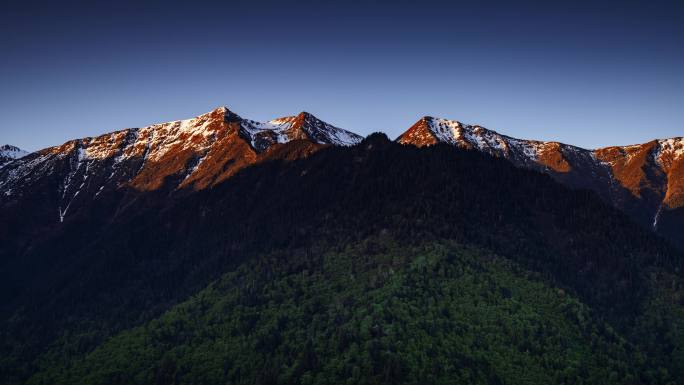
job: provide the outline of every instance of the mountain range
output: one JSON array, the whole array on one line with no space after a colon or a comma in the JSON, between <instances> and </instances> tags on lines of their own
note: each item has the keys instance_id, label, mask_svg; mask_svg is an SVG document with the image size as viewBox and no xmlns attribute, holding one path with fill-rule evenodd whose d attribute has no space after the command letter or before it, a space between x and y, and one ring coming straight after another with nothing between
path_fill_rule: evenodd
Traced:
<instances>
[{"instance_id":1,"label":"mountain range","mask_svg":"<svg viewBox=\"0 0 684 385\"><path fill-rule=\"evenodd\" d=\"M51 213L44 218L45 223L62 221L69 215L105 191L126 186L142 191L162 189L172 191L200 190L222 182L246 166L277 158L292 159L305 156L326 146L348 146L361 142L361 136L326 123L306 112L265 122L259 122L242 118L224 106L195 118L118 131L93 138L77 139L27 155L16 147L4 146L0 166L0 197L4 206L40 191L43 210ZM614 146L590 150L562 143L512 138L477 125L464 124L457 121L425 116L396 139L398 143L421 147L444 143L506 159L515 165L548 174L557 181L571 187L594 191L605 201L625 212L639 224L656 232L680 247L684 247L684 234L680 230L684 225L684 141L683 137L654 140L648 143L626 146ZM297 151L285 153L279 150L283 144L293 141L298 143Z\"/></svg>"},{"instance_id":2,"label":"mountain range","mask_svg":"<svg viewBox=\"0 0 684 385\"><path fill-rule=\"evenodd\" d=\"M26 155L0 167L0 384L166 384L485 383L684 384L684 254L653 231L652 222L639 224L617 198L624 187L610 162L600 160L596 152L558 144L518 140L479 127L425 117L394 142L379 132L364 138L323 122L307 113L262 123L244 119L224 107L195 118L76 140ZM670 142L671 179L681 155L674 139ZM658 233L673 210L668 199L656 227ZM644 164L662 167L663 160L648 153ZM636 161L628 146L617 150L626 152L625 163Z\"/></svg>"}]
</instances>

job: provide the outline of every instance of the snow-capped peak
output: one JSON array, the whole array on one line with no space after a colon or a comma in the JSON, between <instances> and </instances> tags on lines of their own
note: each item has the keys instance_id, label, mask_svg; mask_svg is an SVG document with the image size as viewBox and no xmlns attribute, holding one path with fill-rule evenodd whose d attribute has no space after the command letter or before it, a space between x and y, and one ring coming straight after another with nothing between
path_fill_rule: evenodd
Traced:
<instances>
[{"instance_id":1,"label":"snow-capped peak","mask_svg":"<svg viewBox=\"0 0 684 385\"><path fill-rule=\"evenodd\" d=\"M0 146L0 154L16 159L20 158L28 154L28 152L21 149L15 146L9 145L8 144Z\"/></svg>"},{"instance_id":2,"label":"snow-capped peak","mask_svg":"<svg viewBox=\"0 0 684 385\"><path fill-rule=\"evenodd\" d=\"M21 158L29 154L28 152L21 149L15 146L9 145L8 144L0 146L0 166L13 160Z\"/></svg>"},{"instance_id":3,"label":"snow-capped peak","mask_svg":"<svg viewBox=\"0 0 684 385\"><path fill-rule=\"evenodd\" d=\"M307 112L301 112L293 119L293 128L298 128L306 132L309 138L319 143L346 146L357 144L364 138L349 131L331 125L319 119L313 115Z\"/></svg>"},{"instance_id":4,"label":"snow-capped peak","mask_svg":"<svg viewBox=\"0 0 684 385\"><path fill-rule=\"evenodd\" d=\"M296 115L277 118L266 122L261 122L245 119L241 120L241 132L250 142L253 148L258 151L262 151L274 144L279 143L286 143L292 140L303 139L310 140L320 144L327 144L343 146L347 146L355 144L361 141L362 137L353 133L326 123L307 112L302 112Z\"/></svg>"},{"instance_id":5,"label":"snow-capped peak","mask_svg":"<svg viewBox=\"0 0 684 385\"><path fill-rule=\"evenodd\" d=\"M555 142L547 142L532 140L518 139L501 134L478 125L470 125L454 120L424 116L397 139L398 143L415 145L419 147L433 145L439 143L445 143L468 149L473 149L487 153L494 156L507 158L516 164L537 167L548 168L558 172L567 172L570 168L565 156L574 156L591 157L591 151Z\"/></svg>"},{"instance_id":6,"label":"snow-capped peak","mask_svg":"<svg viewBox=\"0 0 684 385\"><path fill-rule=\"evenodd\" d=\"M428 116L422 118L431 132L436 137L439 142L454 144L456 144L463 138L463 125L458 121L439 118Z\"/></svg>"},{"instance_id":7,"label":"snow-capped peak","mask_svg":"<svg viewBox=\"0 0 684 385\"><path fill-rule=\"evenodd\" d=\"M474 148L492 153L497 153L508 149L507 137L477 125L469 125L458 122L460 121L424 116L396 140L400 143L421 146L430 145L438 143L446 143L468 148Z\"/></svg>"}]
</instances>

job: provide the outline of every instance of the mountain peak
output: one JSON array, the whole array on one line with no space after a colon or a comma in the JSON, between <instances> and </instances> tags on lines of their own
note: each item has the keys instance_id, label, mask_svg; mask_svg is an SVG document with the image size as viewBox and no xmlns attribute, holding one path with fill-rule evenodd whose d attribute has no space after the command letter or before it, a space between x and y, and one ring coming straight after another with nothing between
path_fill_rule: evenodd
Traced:
<instances>
[{"instance_id":1,"label":"mountain peak","mask_svg":"<svg viewBox=\"0 0 684 385\"><path fill-rule=\"evenodd\" d=\"M460 122L437 118L430 116L424 116L396 139L400 144L411 144L419 147L432 145L443 142L444 143L456 144L457 139L460 135L458 129L462 127Z\"/></svg>"},{"instance_id":2,"label":"mountain peak","mask_svg":"<svg viewBox=\"0 0 684 385\"><path fill-rule=\"evenodd\" d=\"M241 120L240 116L233 112L226 106L220 106L209 112L201 115L197 118L208 117L216 119L221 119L227 122L233 122Z\"/></svg>"},{"instance_id":3,"label":"mountain peak","mask_svg":"<svg viewBox=\"0 0 684 385\"><path fill-rule=\"evenodd\" d=\"M326 144L346 146L358 143L364 138L349 131L336 127L319 119L309 112L303 111L296 115L277 118L265 123L258 122L250 120L243 120L242 125L242 134L247 137L255 149L260 152L265 150L272 145L276 143L285 143L294 140L300 139L309 140L319 144Z\"/></svg>"},{"instance_id":4,"label":"mountain peak","mask_svg":"<svg viewBox=\"0 0 684 385\"><path fill-rule=\"evenodd\" d=\"M347 146L359 143L364 138L349 131L339 128L321 120L315 116L303 110L297 115L292 124L292 128L300 130L304 132L308 138L322 144L327 144Z\"/></svg>"},{"instance_id":5,"label":"mountain peak","mask_svg":"<svg viewBox=\"0 0 684 385\"><path fill-rule=\"evenodd\" d=\"M473 125L465 124L459 121L429 116L424 116L406 131L396 139L400 144L411 144L419 147L443 143L455 145L466 148L475 148L492 153L491 149L496 151L505 150L507 137L496 132L477 125Z\"/></svg>"},{"instance_id":6,"label":"mountain peak","mask_svg":"<svg viewBox=\"0 0 684 385\"><path fill-rule=\"evenodd\" d=\"M306 111L301 111L300 113L295 116L300 117L309 118L313 118L317 119L314 115Z\"/></svg>"},{"instance_id":7,"label":"mountain peak","mask_svg":"<svg viewBox=\"0 0 684 385\"><path fill-rule=\"evenodd\" d=\"M8 151L21 152L22 150L18 147L12 145L6 144L0 146L0 151Z\"/></svg>"},{"instance_id":8,"label":"mountain peak","mask_svg":"<svg viewBox=\"0 0 684 385\"><path fill-rule=\"evenodd\" d=\"M8 144L0 146L0 166L1 166L13 160L21 158L29 154L28 152L23 150L18 147Z\"/></svg>"},{"instance_id":9,"label":"mountain peak","mask_svg":"<svg viewBox=\"0 0 684 385\"><path fill-rule=\"evenodd\" d=\"M314 126L324 124L328 124L320 119L314 115L306 111L303 111L292 117L293 122L293 126L300 128L310 128Z\"/></svg>"}]
</instances>

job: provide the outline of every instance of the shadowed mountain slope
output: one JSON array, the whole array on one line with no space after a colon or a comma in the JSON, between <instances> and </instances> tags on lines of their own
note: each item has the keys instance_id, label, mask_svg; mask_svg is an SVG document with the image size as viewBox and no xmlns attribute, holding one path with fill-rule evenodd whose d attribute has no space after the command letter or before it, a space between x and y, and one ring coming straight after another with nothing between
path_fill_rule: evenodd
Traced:
<instances>
[{"instance_id":1,"label":"shadowed mountain slope","mask_svg":"<svg viewBox=\"0 0 684 385\"><path fill-rule=\"evenodd\" d=\"M444 143L484 152L494 156L507 159L517 166L537 170L548 174L558 181L571 187L589 189L597 193L606 201L629 214L632 218L643 226L649 228L666 237L684 249L684 232L680 231L684 223L684 139L680 137L657 140L642 144L618 147L611 147L589 150L557 142L547 142L512 138L476 125L469 125L447 119L423 117L397 139L398 143L422 146Z\"/></svg>"}]
</instances>

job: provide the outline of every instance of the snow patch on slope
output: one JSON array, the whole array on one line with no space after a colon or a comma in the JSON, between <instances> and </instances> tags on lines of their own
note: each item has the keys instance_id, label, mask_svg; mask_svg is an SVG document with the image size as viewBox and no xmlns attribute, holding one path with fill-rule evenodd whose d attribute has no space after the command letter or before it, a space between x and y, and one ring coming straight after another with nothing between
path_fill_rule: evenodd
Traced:
<instances>
[{"instance_id":1,"label":"snow patch on slope","mask_svg":"<svg viewBox=\"0 0 684 385\"><path fill-rule=\"evenodd\" d=\"M665 156L667 156L674 160L684 156L684 137L675 137L677 138L662 139L658 141L658 145L655 154L655 159L662 164L663 158Z\"/></svg>"}]
</instances>

